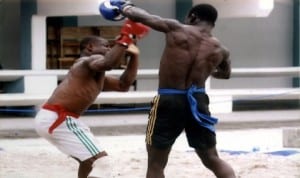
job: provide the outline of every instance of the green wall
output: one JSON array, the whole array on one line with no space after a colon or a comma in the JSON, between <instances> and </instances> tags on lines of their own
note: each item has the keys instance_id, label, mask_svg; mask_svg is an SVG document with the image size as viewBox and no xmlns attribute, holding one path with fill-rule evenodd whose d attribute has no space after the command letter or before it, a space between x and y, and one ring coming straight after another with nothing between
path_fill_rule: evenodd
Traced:
<instances>
[{"instance_id":1,"label":"green wall","mask_svg":"<svg viewBox=\"0 0 300 178\"><path fill-rule=\"evenodd\" d=\"M184 19L188 11L192 6L193 2L192 4L192 0L176 0L176 5L175 3L176 10L175 8L176 12L176 19L182 22L183 22Z\"/></svg>"}]
</instances>

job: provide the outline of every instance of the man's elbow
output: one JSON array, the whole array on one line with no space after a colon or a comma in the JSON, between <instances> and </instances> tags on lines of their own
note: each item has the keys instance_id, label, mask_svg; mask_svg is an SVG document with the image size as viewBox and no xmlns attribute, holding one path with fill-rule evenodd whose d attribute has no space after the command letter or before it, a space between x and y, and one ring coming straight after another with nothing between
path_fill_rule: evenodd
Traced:
<instances>
[{"instance_id":1,"label":"man's elbow","mask_svg":"<svg viewBox=\"0 0 300 178\"><path fill-rule=\"evenodd\" d=\"M216 72L212 74L213 77L217 79L229 79L231 75L231 73L229 72Z\"/></svg>"},{"instance_id":2,"label":"man's elbow","mask_svg":"<svg viewBox=\"0 0 300 178\"><path fill-rule=\"evenodd\" d=\"M225 72L227 73L223 73L222 77L224 78L222 79L230 79L231 75L231 72Z\"/></svg>"},{"instance_id":3,"label":"man's elbow","mask_svg":"<svg viewBox=\"0 0 300 178\"><path fill-rule=\"evenodd\" d=\"M90 66L92 70L98 71L99 72L104 71L102 72L106 71L109 71L113 69L114 67L110 65L92 65L94 66Z\"/></svg>"},{"instance_id":4,"label":"man's elbow","mask_svg":"<svg viewBox=\"0 0 300 178\"><path fill-rule=\"evenodd\" d=\"M126 87L120 87L120 91L119 89L120 92L125 92L129 91L130 87L130 86Z\"/></svg>"},{"instance_id":5,"label":"man's elbow","mask_svg":"<svg viewBox=\"0 0 300 178\"><path fill-rule=\"evenodd\" d=\"M132 84L131 82L122 82L121 84L120 82L119 91L121 92L125 92L129 91L130 88Z\"/></svg>"},{"instance_id":6,"label":"man's elbow","mask_svg":"<svg viewBox=\"0 0 300 178\"><path fill-rule=\"evenodd\" d=\"M229 79L231 77L227 76L221 75L223 76L217 75L213 75L214 78L219 79Z\"/></svg>"},{"instance_id":7,"label":"man's elbow","mask_svg":"<svg viewBox=\"0 0 300 178\"><path fill-rule=\"evenodd\" d=\"M224 79L230 79L230 75L227 75L222 78Z\"/></svg>"}]
</instances>

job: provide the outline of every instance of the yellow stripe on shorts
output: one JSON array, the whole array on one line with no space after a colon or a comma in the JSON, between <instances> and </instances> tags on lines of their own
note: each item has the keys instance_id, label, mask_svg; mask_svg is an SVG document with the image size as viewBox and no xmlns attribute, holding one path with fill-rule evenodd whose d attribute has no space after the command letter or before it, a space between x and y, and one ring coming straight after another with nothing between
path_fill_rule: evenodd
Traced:
<instances>
[{"instance_id":1,"label":"yellow stripe on shorts","mask_svg":"<svg viewBox=\"0 0 300 178\"><path fill-rule=\"evenodd\" d=\"M153 104L149 114L148 121L147 129L146 134L146 143L150 145L152 144L152 139L150 138L152 138L155 122L156 121L157 109L159 101L160 96L158 95L156 96L155 96L152 102L153 102Z\"/></svg>"}]
</instances>

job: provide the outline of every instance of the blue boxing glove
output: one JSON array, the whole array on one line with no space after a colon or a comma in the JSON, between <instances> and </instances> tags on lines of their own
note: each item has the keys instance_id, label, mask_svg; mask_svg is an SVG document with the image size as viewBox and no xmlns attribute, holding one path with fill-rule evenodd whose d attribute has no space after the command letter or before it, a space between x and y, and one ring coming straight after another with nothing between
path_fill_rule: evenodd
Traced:
<instances>
[{"instance_id":1,"label":"blue boxing glove","mask_svg":"<svg viewBox=\"0 0 300 178\"><path fill-rule=\"evenodd\" d=\"M99 7L99 11L104 18L108 20L115 21L120 21L124 19L126 17L121 14L119 9L118 6L112 6L110 2L110 0L106 0L102 2Z\"/></svg>"},{"instance_id":2,"label":"blue boxing glove","mask_svg":"<svg viewBox=\"0 0 300 178\"><path fill-rule=\"evenodd\" d=\"M113 6L117 6L120 11L122 12L125 8L134 6L134 4L129 0L110 0L110 4Z\"/></svg>"}]
</instances>

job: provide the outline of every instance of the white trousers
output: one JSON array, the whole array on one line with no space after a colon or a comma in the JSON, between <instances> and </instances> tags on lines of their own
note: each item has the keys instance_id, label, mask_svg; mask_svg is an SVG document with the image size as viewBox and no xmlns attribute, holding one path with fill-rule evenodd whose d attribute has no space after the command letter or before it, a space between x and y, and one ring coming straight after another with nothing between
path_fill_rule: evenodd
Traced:
<instances>
[{"instance_id":1,"label":"white trousers","mask_svg":"<svg viewBox=\"0 0 300 178\"><path fill-rule=\"evenodd\" d=\"M76 158L82 161L92 157L99 153L103 151L98 145L98 143L95 137L91 132L89 127L86 125L79 119L74 118L70 116L67 116L64 122L56 128L54 130L52 134L49 134L48 131L49 128L54 122L58 117L57 113L55 112L44 109L41 109L37 114L35 118L35 129L39 135L47 140L55 146L62 152L68 155Z\"/></svg>"}]
</instances>

